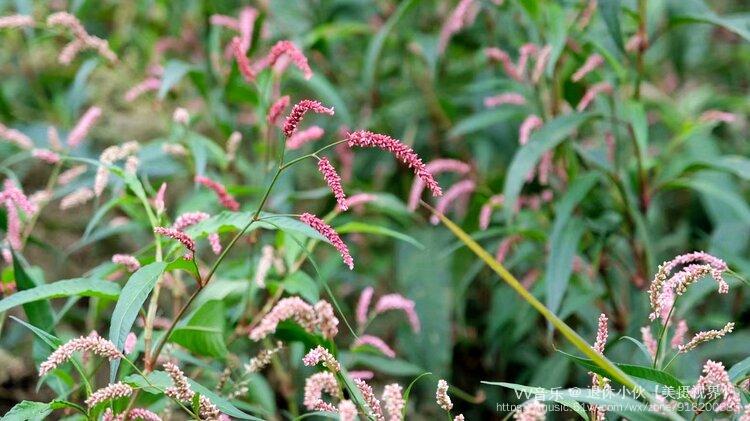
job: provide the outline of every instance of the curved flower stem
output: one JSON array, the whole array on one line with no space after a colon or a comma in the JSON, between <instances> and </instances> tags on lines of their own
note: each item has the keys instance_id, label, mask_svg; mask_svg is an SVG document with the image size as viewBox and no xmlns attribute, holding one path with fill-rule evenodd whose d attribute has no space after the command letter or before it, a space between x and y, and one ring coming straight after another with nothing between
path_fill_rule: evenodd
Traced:
<instances>
[{"instance_id":1,"label":"curved flower stem","mask_svg":"<svg viewBox=\"0 0 750 421\"><path fill-rule=\"evenodd\" d=\"M664 341L667 328L667 324L668 324L671 317L676 306L677 299L675 299L671 307L665 322L662 326L659 337L657 343L657 349L654 358L653 368L657 369L660 353L662 346L663 341Z\"/></svg>"}]
</instances>

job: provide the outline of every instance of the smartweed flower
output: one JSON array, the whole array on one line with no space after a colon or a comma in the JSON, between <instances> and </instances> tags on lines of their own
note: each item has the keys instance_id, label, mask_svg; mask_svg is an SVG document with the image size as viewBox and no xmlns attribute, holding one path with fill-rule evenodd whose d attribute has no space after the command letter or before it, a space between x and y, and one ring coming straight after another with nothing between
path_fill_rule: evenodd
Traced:
<instances>
[{"instance_id":1,"label":"smartweed flower","mask_svg":"<svg viewBox=\"0 0 750 421\"><path fill-rule=\"evenodd\" d=\"M613 90L612 86L607 82L601 82L595 84L588 88L576 108L580 112L584 111L594 99L598 94L602 93L611 94Z\"/></svg>"},{"instance_id":2,"label":"smartweed flower","mask_svg":"<svg viewBox=\"0 0 750 421\"><path fill-rule=\"evenodd\" d=\"M356 339L352 345L354 347L369 345L377 349L386 356L390 358L395 358L396 354L394 350L387 345L382 339L376 336L370 335L362 335Z\"/></svg>"},{"instance_id":3,"label":"smartweed flower","mask_svg":"<svg viewBox=\"0 0 750 421\"><path fill-rule=\"evenodd\" d=\"M403 411L405 407L405 401L402 394L402 387L396 383L385 385L382 397L383 405L390 421L401 421L403 418Z\"/></svg>"},{"instance_id":4,"label":"smartweed flower","mask_svg":"<svg viewBox=\"0 0 750 421\"><path fill-rule=\"evenodd\" d=\"M68 135L67 144L72 148L77 147L85 138L93 126L100 117L102 113L101 108L93 106L86 111Z\"/></svg>"},{"instance_id":5,"label":"smartweed flower","mask_svg":"<svg viewBox=\"0 0 750 421\"><path fill-rule=\"evenodd\" d=\"M340 364L329 351L321 346L318 346L310 350L303 358L303 364L310 367L321 363L328 369L333 372L337 372L340 371Z\"/></svg>"},{"instance_id":6,"label":"smartweed flower","mask_svg":"<svg viewBox=\"0 0 750 421\"><path fill-rule=\"evenodd\" d=\"M272 125L276 124L277 120L288 106L290 101L290 96L283 96L278 99L270 106L267 117L267 122Z\"/></svg>"},{"instance_id":7,"label":"smartweed flower","mask_svg":"<svg viewBox=\"0 0 750 421\"><path fill-rule=\"evenodd\" d=\"M137 258L131 255L125 254L114 254L111 259L113 263L125 266L129 272L133 272L137 271L140 267L140 263Z\"/></svg>"},{"instance_id":8,"label":"smartweed flower","mask_svg":"<svg viewBox=\"0 0 750 421\"><path fill-rule=\"evenodd\" d=\"M338 404L339 420L342 421L355 421L357 417L358 412L356 406L352 401L348 400L343 400Z\"/></svg>"},{"instance_id":9,"label":"smartweed flower","mask_svg":"<svg viewBox=\"0 0 750 421\"><path fill-rule=\"evenodd\" d=\"M296 132L287 140L286 145L287 149L291 150L295 150L300 148L306 144L322 138L325 133L321 127L314 125L306 129Z\"/></svg>"},{"instance_id":10,"label":"smartweed flower","mask_svg":"<svg viewBox=\"0 0 750 421\"><path fill-rule=\"evenodd\" d=\"M341 239L337 232L329 225L319 218L314 215L307 213L305 213L300 216L300 220L318 232L324 237L338 250L342 257L344 263L353 271L354 261L345 243Z\"/></svg>"},{"instance_id":11,"label":"smartweed flower","mask_svg":"<svg viewBox=\"0 0 750 421\"><path fill-rule=\"evenodd\" d=\"M417 314L415 310L415 305L414 301L408 299L399 294L389 294L381 297L377 302L375 306L375 314L380 314L392 310L400 310L404 311L414 332L420 332L420 322Z\"/></svg>"},{"instance_id":12,"label":"smartweed flower","mask_svg":"<svg viewBox=\"0 0 750 421\"><path fill-rule=\"evenodd\" d=\"M596 69L604 63L602 56L598 54L593 54L588 57L584 63L572 76L572 81L577 82L581 80L588 74Z\"/></svg>"},{"instance_id":13,"label":"smartweed flower","mask_svg":"<svg viewBox=\"0 0 750 421\"><path fill-rule=\"evenodd\" d=\"M21 132L17 130L9 128L4 125L0 123L0 138L14 144L18 147L25 150L31 150L34 146L33 141L27 136Z\"/></svg>"},{"instance_id":14,"label":"smartweed flower","mask_svg":"<svg viewBox=\"0 0 750 421\"><path fill-rule=\"evenodd\" d=\"M453 159L437 159L430 162L425 165L425 172L432 175L433 177L444 172L449 172L464 175L471 171L471 166L464 162ZM412 184L407 207L413 211L417 208L422 193L427 184L418 174Z\"/></svg>"},{"instance_id":15,"label":"smartweed flower","mask_svg":"<svg viewBox=\"0 0 750 421\"><path fill-rule=\"evenodd\" d=\"M322 396L324 392L332 396L337 397L341 397L341 391L334 375L330 372L320 372L312 375L306 379L305 383L303 403L308 410L319 411L338 412L335 406L323 400Z\"/></svg>"},{"instance_id":16,"label":"smartweed flower","mask_svg":"<svg viewBox=\"0 0 750 421\"><path fill-rule=\"evenodd\" d=\"M35 24L33 17L25 15L15 14L17 15L12 15L4 16L0 17L0 29L5 28L12 28L33 27Z\"/></svg>"},{"instance_id":17,"label":"smartweed flower","mask_svg":"<svg viewBox=\"0 0 750 421\"><path fill-rule=\"evenodd\" d=\"M196 245L194 240L188 235L181 231L172 228L162 227L154 227L154 233L174 239L180 242L189 252L185 255L185 259L189 260L193 258L196 250Z\"/></svg>"},{"instance_id":18,"label":"smartweed flower","mask_svg":"<svg viewBox=\"0 0 750 421\"><path fill-rule=\"evenodd\" d=\"M40 377L52 371L71 358L74 352L89 352L95 355L112 360L121 358L124 356L113 343L96 335L81 337L71 340L57 348L40 366L39 371Z\"/></svg>"},{"instance_id":19,"label":"smartweed flower","mask_svg":"<svg viewBox=\"0 0 750 421\"><path fill-rule=\"evenodd\" d=\"M232 211L238 211L240 206L233 196L227 192L226 188L220 183L208 178L209 177L201 176L200 175L195 177L196 182L205 186L209 188L214 191L218 198L221 205L228 209Z\"/></svg>"},{"instance_id":20,"label":"smartweed flower","mask_svg":"<svg viewBox=\"0 0 750 421\"><path fill-rule=\"evenodd\" d=\"M89 201L95 196L94 191L86 187L84 187L77 190L62 198L60 204L60 210L66 210L83 205Z\"/></svg>"},{"instance_id":21,"label":"smartweed flower","mask_svg":"<svg viewBox=\"0 0 750 421\"><path fill-rule=\"evenodd\" d=\"M362 395L365 402L369 408L370 412L369 415L377 421L385 421L385 418L383 414L381 403L376 397L371 386L367 384L364 380L356 378L352 380Z\"/></svg>"},{"instance_id":22,"label":"smartweed flower","mask_svg":"<svg viewBox=\"0 0 750 421\"><path fill-rule=\"evenodd\" d=\"M340 209L346 211L348 207L345 194L342 186L340 177L333 166L327 158L323 157L318 162L318 169L322 176L334 195Z\"/></svg>"},{"instance_id":23,"label":"smartweed flower","mask_svg":"<svg viewBox=\"0 0 750 421\"><path fill-rule=\"evenodd\" d=\"M695 348L701 344L715 339L719 339L732 332L734 328L734 322L729 322L721 330L712 330L699 332L690 339L687 344L678 346L679 353L685 353Z\"/></svg>"},{"instance_id":24,"label":"smartweed flower","mask_svg":"<svg viewBox=\"0 0 750 421\"><path fill-rule=\"evenodd\" d=\"M523 121L519 128L519 144L523 145L527 144L530 139L531 133L534 130L539 128L543 125L543 121L538 116L534 115L530 115Z\"/></svg>"},{"instance_id":25,"label":"smartweed flower","mask_svg":"<svg viewBox=\"0 0 750 421\"><path fill-rule=\"evenodd\" d=\"M453 408L453 404L448 394L449 385L444 379L440 379L437 386L436 393L436 402L440 408L448 412Z\"/></svg>"},{"instance_id":26,"label":"smartweed flower","mask_svg":"<svg viewBox=\"0 0 750 421\"><path fill-rule=\"evenodd\" d=\"M125 383L119 382L117 383L111 384L92 393L85 401L89 409L99 404L120 398L130 396L133 392L133 388Z\"/></svg>"},{"instance_id":27,"label":"smartweed flower","mask_svg":"<svg viewBox=\"0 0 750 421\"><path fill-rule=\"evenodd\" d=\"M546 416L546 406L537 400L532 400L522 405L520 409L515 413L514 412L513 418L519 421L541 421L545 420Z\"/></svg>"},{"instance_id":28,"label":"smartweed flower","mask_svg":"<svg viewBox=\"0 0 750 421\"><path fill-rule=\"evenodd\" d=\"M697 383L690 389L689 394L693 399L706 398L706 394L711 395L717 392L722 396L722 400L715 409L716 412L728 411L736 413L740 411L740 397L722 363L708 360L703 367L703 375L700 376Z\"/></svg>"},{"instance_id":29,"label":"smartweed flower","mask_svg":"<svg viewBox=\"0 0 750 421\"><path fill-rule=\"evenodd\" d=\"M506 93L484 98L484 105L489 108L507 104L512 105L522 105L526 104L526 100L524 96L520 94L516 93Z\"/></svg>"},{"instance_id":30,"label":"smartweed flower","mask_svg":"<svg viewBox=\"0 0 750 421\"><path fill-rule=\"evenodd\" d=\"M441 197L436 206L436 211L440 213L445 213L450 205L457 200L462 197L470 195L475 190L476 186L475 182L472 180L463 180L451 186L442 197ZM436 215L432 215L430 220L433 225L437 225L440 220Z\"/></svg>"},{"instance_id":31,"label":"smartweed flower","mask_svg":"<svg viewBox=\"0 0 750 421\"><path fill-rule=\"evenodd\" d=\"M283 128L283 132L287 138L290 138L295 132L303 117L308 111L320 114L334 115L334 109L323 106L320 102L306 99L295 104L285 121Z\"/></svg>"},{"instance_id":32,"label":"smartweed flower","mask_svg":"<svg viewBox=\"0 0 750 421\"><path fill-rule=\"evenodd\" d=\"M48 164L55 164L59 162L60 156L56 152L46 149L34 149L32 152L32 156Z\"/></svg>"}]
</instances>

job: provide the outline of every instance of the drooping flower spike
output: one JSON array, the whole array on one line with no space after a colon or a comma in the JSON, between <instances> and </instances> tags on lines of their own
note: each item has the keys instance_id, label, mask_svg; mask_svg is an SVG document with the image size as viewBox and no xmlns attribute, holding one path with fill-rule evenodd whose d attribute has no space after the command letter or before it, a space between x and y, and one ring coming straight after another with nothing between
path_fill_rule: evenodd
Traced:
<instances>
[{"instance_id":1,"label":"drooping flower spike","mask_svg":"<svg viewBox=\"0 0 750 421\"><path fill-rule=\"evenodd\" d=\"M249 60L246 55L246 50L243 50L241 38L239 37L234 37L231 42L231 46L232 52L236 61L240 72L246 81L246 82L250 83L254 81L256 77L256 73L252 68L250 64Z\"/></svg>"},{"instance_id":2,"label":"drooping flower spike","mask_svg":"<svg viewBox=\"0 0 750 421\"><path fill-rule=\"evenodd\" d=\"M271 49L267 55L259 61L254 69L256 74L266 67L273 67L281 56L287 56L303 74L304 78L308 80L314 76L307 59L300 49L290 41L286 40L282 40L277 42Z\"/></svg>"},{"instance_id":3,"label":"drooping flower spike","mask_svg":"<svg viewBox=\"0 0 750 421\"><path fill-rule=\"evenodd\" d=\"M207 177L199 175L195 177L195 182L203 185L214 191L218 198L221 205L232 211L239 211L240 205L232 195L228 193L224 185Z\"/></svg>"},{"instance_id":4,"label":"drooping flower spike","mask_svg":"<svg viewBox=\"0 0 750 421\"><path fill-rule=\"evenodd\" d=\"M352 380L361 394L370 411L369 415L377 421L385 421L380 400L378 400L373 391L372 387L363 380L359 378L356 378Z\"/></svg>"},{"instance_id":5,"label":"drooping flower spike","mask_svg":"<svg viewBox=\"0 0 750 421\"><path fill-rule=\"evenodd\" d=\"M98 119L99 119L102 113L101 109L99 107L93 106L86 111L69 134L67 140L67 144L72 148L77 147L84 139Z\"/></svg>"},{"instance_id":6,"label":"drooping flower spike","mask_svg":"<svg viewBox=\"0 0 750 421\"><path fill-rule=\"evenodd\" d=\"M603 64L604 60L601 55L597 54L593 54L589 56L582 66L572 75L572 81L577 82L584 78L588 74Z\"/></svg>"},{"instance_id":7,"label":"drooping flower spike","mask_svg":"<svg viewBox=\"0 0 750 421\"><path fill-rule=\"evenodd\" d=\"M479 10L478 4L476 4L475 0L460 0L459 2L445 21L441 29L438 42L438 50L440 54L444 53L451 37L465 27L471 25L474 21Z\"/></svg>"},{"instance_id":8,"label":"drooping flower spike","mask_svg":"<svg viewBox=\"0 0 750 421\"><path fill-rule=\"evenodd\" d=\"M697 399L703 396L716 394L720 394L722 398L718 405L714 408L715 412L719 412L728 411L736 413L740 411L740 396L729 376L722 363L708 360L703 367L703 375L700 376L697 383L690 389L689 394L693 399Z\"/></svg>"},{"instance_id":9,"label":"drooping flower spike","mask_svg":"<svg viewBox=\"0 0 750 421\"><path fill-rule=\"evenodd\" d=\"M339 208L345 211L348 209L348 204L346 200L346 196L343 190L340 177L333 166L327 158L323 157L318 162L318 169L336 199Z\"/></svg>"},{"instance_id":10,"label":"drooping flower spike","mask_svg":"<svg viewBox=\"0 0 750 421\"><path fill-rule=\"evenodd\" d=\"M33 141L27 136L21 132L15 129L8 128L8 127L0 123L0 139L3 139L13 144L22 149L29 150L34 147Z\"/></svg>"},{"instance_id":11,"label":"drooping flower spike","mask_svg":"<svg viewBox=\"0 0 750 421\"><path fill-rule=\"evenodd\" d=\"M176 218L175 222L173 223L172 228L176 230L183 231L187 228L209 218L211 216L207 213L198 211L199 212L190 212L182 214Z\"/></svg>"},{"instance_id":12,"label":"drooping flower spike","mask_svg":"<svg viewBox=\"0 0 750 421\"><path fill-rule=\"evenodd\" d=\"M505 93L493 96L484 98L484 103L485 107L490 108L495 107L506 104L511 105L522 105L526 104L526 100L524 96L520 94L516 93Z\"/></svg>"},{"instance_id":13,"label":"drooping flower spike","mask_svg":"<svg viewBox=\"0 0 750 421\"><path fill-rule=\"evenodd\" d=\"M305 366L311 367L321 363L328 369L333 372L338 372L341 368L339 363L329 351L321 346L318 346L310 350L305 356L302 361Z\"/></svg>"},{"instance_id":14,"label":"drooping flower spike","mask_svg":"<svg viewBox=\"0 0 750 421\"><path fill-rule=\"evenodd\" d=\"M343 261L352 271L354 266L354 262L348 248L335 230L321 219L316 216L309 213L305 213L300 216L300 220L318 232L324 237L338 250L341 255Z\"/></svg>"},{"instance_id":15,"label":"drooping flower spike","mask_svg":"<svg viewBox=\"0 0 750 421\"><path fill-rule=\"evenodd\" d=\"M127 397L133 394L133 388L125 383L120 382L111 384L94 392L87 398L85 402L89 409L99 404L120 398Z\"/></svg>"},{"instance_id":16,"label":"drooping flower spike","mask_svg":"<svg viewBox=\"0 0 750 421\"><path fill-rule=\"evenodd\" d=\"M413 169L415 173L425 184L430 190L434 196L442 196L442 190L432 174L427 169L425 165L416 153L408 146L398 140L385 135L362 130L353 132L348 135L347 142L350 147L377 148L390 152L400 161Z\"/></svg>"},{"instance_id":17,"label":"drooping flower spike","mask_svg":"<svg viewBox=\"0 0 750 421\"><path fill-rule=\"evenodd\" d=\"M407 316L407 318L414 332L419 332L421 328L420 321L415 309L415 302L399 294L388 294L381 297L380 298L375 305L375 314L379 314L393 310L402 310Z\"/></svg>"},{"instance_id":18,"label":"drooping flower spike","mask_svg":"<svg viewBox=\"0 0 750 421\"><path fill-rule=\"evenodd\" d=\"M255 341L259 341L275 331L279 323L285 320L293 320L308 332L313 332L317 329L328 339L334 337L337 333L338 320L333 313L331 305L326 300L321 300L313 306L307 303L298 297L289 297L280 300L261 320L259 324L249 332L249 338Z\"/></svg>"},{"instance_id":19,"label":"drooping flower spike","mask_svg":"<svg viewBox=\"0 0 750 421\"><path fill-rule=\"evenodd\" d=\"M125 266L129 272L133 272L137 271L140 267L140 262L134 256L127 254L114 254L111 259L113 263Z\"/></svg>"},{"instance_id":20,"label":"drooping flower spike","mask_svg":"<svg viewBox=\"0 0 750 421\"><path fill-rule=\"evenodd\" d=\"M285 95L276 100L270 107L268 113L267 118L267 122L272 125L276 124L278 119L289 104L291 98L287 95Z\"/></svg>"},{"instance_id":21,"label":"drooping flower spike","mask_svg":"<svg viewBox=\"0 0 750 421\"><path fill-rule=\"evenodd\" d=\"M288 139L294 134L302 119L307 112L313 112L319 114L335 115L333 108L329 108L324 106L318 101L306 99L295 104L285 121L283 128L283 132Z\"/></svg>"},{"instance_id":22,"label":"drooping flower spike","mask_svg":"<svg viewBox=\"0 0 750 421\"><path fill-rule=\"evenodd\" d=\"M334 375L330 372L325 371L313 374L306 379L305 383L303 403L308 410L315 411L320 411L335 412L337 411L335 406L323 400L322 397L324 392L331 396L340 397L341 393L338 383Z\"/></svg>"},{"instance_id":23,"label":"drooping flower spike","mask_svg":"<svg viewBox=\"0 0 750 421\"><path fill-rule=\"evenodd\" d=\"M35 24L33 17L25 15L15 14L17 15L12 15L4 16L0 17L0 28L14 28L29 27L33 27Z\"/></svg>"},{"instance_id":24,"label":"drooping flower spike","mask_svg":"<svg viewBox=\"0 0 750 421\"><path fill-rule=\"evenodd\" d=\"M402 387L396 383L385 385L382 398L389 421L401 421L403 418L403 411L406 405L402 392Z\"/></svg>"},{"instance_id":25,"label":"drooping flower spike","mask_svg":"<svg viewBox=\"0 0 750 421\"><path fill-rule=\"evenodd\" d=\"M154 233L174 239L180 242L188 251L184 258L189 260L193 258L196 250L196 245L194 240L190 236L183 232L179 230L173 228L161 227L154 227Z\"/></svg>"},{"instance_id":26,"label":"drooping flower spike","mask_svg":"<svg viewBox=\"0 0 750 421\"><path fill-rule=\"evenodd\" d=\"M448 394L449 385L443 378L438 381L436 392L436 402L440 408L447 412L451 411L453 404Z\"/></svg>"},{"instance_id":27,"label":"drooping flower spike","mask_svg":"<svg viewBox=\"0 0 750 421\"><path fill-rule=\"evenodd\" d=\"M678 349L680 353L686 353L701 344L715 339L719 339L732 332L734 328L734 323L729 321L722 329L716 330L703 331L699 332L690 339L686 345L678 345Z\"/></svg>"},{"instance_id":28,"label":"drooping flower spike","mask_svg":"<svg viewBox=\"0 0 750 421\"><path fill-rule=\"evenodd\" d=\"M308 128L296 132L287 140L286 145L287 149L291 150L295 150L300 148L306 144L317 140L323 137L325 132L320 126L314 125Z\"/></svg>"},{"instance_id":29,"label":"drooping flower spike","mask_svg":"<svg viewBox=\"0 0 750 421\"><path fill-rule=\"evenodd\" d=\"M71 340L57 348L39 367L39 376L43 376L52 371L71 358L74 352L89 352L98 356L112 360L122 358L123 355L112 342L96 335L76 338Z\"/></svg>"}]
</instances>

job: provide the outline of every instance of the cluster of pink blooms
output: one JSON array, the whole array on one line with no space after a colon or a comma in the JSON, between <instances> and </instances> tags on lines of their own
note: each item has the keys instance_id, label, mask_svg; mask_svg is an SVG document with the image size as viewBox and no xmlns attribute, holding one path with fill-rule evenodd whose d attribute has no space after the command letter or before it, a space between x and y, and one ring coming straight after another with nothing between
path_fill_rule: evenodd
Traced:
<instances>
[{"instance_id":1,"label":"cluster of pink blooms","mask_svg":"<svg viewBox=\"0 0 750 421\"><path fill-rule=\"evenodd\" d=\"M677 296L682 295L688 286L707 275L711 276L718 284L718 292L724 294L728 292L729 286L723 279L722 275L727 269L726 263L722 260L704 252L694 252L675 257L673 260L663 263L659 268L649 290L649 298L652 310L649 319L654 320L659 316L664 324L668 323L668 316ZM679 267L683 268L670 277L673 270Z\"/></svg>"},{"instance_id":2,"label":"cluster of pink blooms","mask_svg":"<svg viewBox=\"0 0 750 421\"><path fill-rule=\"evenodd\" d=\"M542 119L536 115L528 115L522 123L519 128L519 144L523 145L527 144L530 139L531 133L534 130L542 127L543 123Z\"/></svg>"},{"instance_id":3,"label":"cluster of pink blooms","mask_svg":"<svg viewBox=\"0 0 750 421\"><path fill-rule=\"evenodd\" d=\"M133 272L137 271L140 267L140 263L137 258L131 255L127 254L116 254L112 256L111 261L115 264L117 264L125 266L129 272Z\"/></svg>"},{"instance_id":4,"label":"cluster of pink blooms","mask_svg":"<svg viewBox=\"0 0 750 421\"><path fill-rule=\"evenodd\" d=\"M214 191L218 198L221 205L232 211L238 211L240 206L239 204L233 196L227 192L226 188L220 183L213 180L207 177L199 175L195 177L195 182L203 185Z\"/></svg>"},{"instance_id":5,"label":"cluster of pink blooms","mask_svg":"<svg viewBox=\"0 0 750 421\"><path fill-rule=\"evenodd\" d=\"M334 337L338 332L338 320L335 316L331 306L326 300L320 300L313 306L307 303L298 297L289 297L280 300L263 318L258 325L249 333L249 337L255 341L261 340L275 331L280 322L291 319L309 332L313 332L317 329L328 339Z\"/></svg>"},{"instance_id":6,"label":"cluster of pink blooms","mask_svg":"<svg viewBox=\"0 0 750 421\"><path fill-rule=\"evenodd\" d=\"M414 332L419 332L420 328L420 321L415 309L415 303L399 294L388 294L379 298L375 305L374 311L370 313L370 306L374 293L373 287L368 287L362 291L356 309L356 320L360 328L364 327L371 318L379 314L392 310L399 310L404 311Z\"/></svg>"},{"instance_id":7,"label":"cluster of pink blooms","mask_svg":"<svg viewBox=\"0 0 750 421\"><path fill-rule=\"evenodd\" d=\"M187 260L193 259L196 249L196 245L194 240L190 236L183 232L179 230L173 228L163 227L154 227L154 233L174 239L180 242L188 251L184 257Z\"/></svg>"},{"instance_id":8,"label":"cluster of pink blooms","mask_svg":"<svg viewBox=\"0 0 750 421\"><path fill-rule=\"evenodd\" d=\"M526 78L526 72L528 61L531 57L535 57L536 61L531 78L533 83L536 83L540 80L549 59L552 47L548 45L541 48L528 42L519 48L519 58L517 64L514 64L508 53L501 49L493 47L485 49L485 55L492 61L500 62L507 76L519 82L523 82Z\"/></svg>"},{"instance_id":9,"label":"cluster of pink blooms","mask_svg":"<svg viewBox=\"0 0 750 421\"><path fill-rule=\"evenodd\" d=\"M179 215L175 220L172 226L172 228L176 230L183 231L187 228L209 218L211 216L207 213L198 211L199 212L189 212Z\"/></svg>"},{"instance_id":10,"label":"cluster of pink blooms","mask_svg":"<svg viewBox=\"0 0 750 421\"><path fill-rule=\"evenodd\" d=\"M77 165L70 168L61 173L58 178L58 185L64 186L70 183L83 174L87 171L87 166L82 164L81 165Z\"/></svg>"},{"instance_id":11,"label":"cluster of pink blooms","mask_svg":"<svg viewBox=\"0 0 750 421\"><path fill-rule=\"evenodd\" d=\"M87 398L85 402L89 408L91 408L99 404L120 398L127 397L133 393L133 388L125 383L119 382L114 384L111 384L94 392Z\"/></svg>"},{"instance_id":12,"label":"cluster of pink blooms","mask_svg":"<svg viewBox=\"0 0 750 421\"><path fill-rule=\"evenodd\" d=\"M290 41L286 40L278 41L271 49L266 56L261 58L252 65L246 55L249 42L244 42L242 36L233 38L230 46L231 50L237 62L240 72L248 83L255 80L257 74L266 68L273 67L280 62L282 56L288 57L291 62L301 71L306 79L310 79L313 74L307 59L300 49Z\"/></svg>"},{"instance_id":13,"label":"cluster of pink blooms","mask_svg":"<svg viewBox=\"0 0 750 421\"><path fill-rule=\"evenodd\" d=\"M700 115L699 121L705 123L715 122L734 123L739 118L735 114L718 110L707 110Z\"/></svg>"},{"instance_id":14,"label":"cluster of pink blooms","mask_svg":"<svg viewBox=\"0 0 750 421\"><path fill-rule=\"evenodd\" d=\"M38 375L43 376L57 368L60 365L68 361L75 352L89 352L95 355L112 360L122 358L123 355L112 342L100 337L94 334L88 336L76 338L71 340L57 348L40 366Z\"/></svg>"},{"instance_id":15,"label":"cluster of pink blooms","mask_svg":"<svg viewBox=\"0 0 750 421\"><path fill-rule=\"evenodd\" d=\"M333 372L337 372L341 369L339 363L329 351L321 346L312 349L304 356L302 361L305 366L314 366L321 363L329 370Z\"/></svg>"},{"instance_id":16,"label":"cluster of pink blooms","mask_svg":"<svg viewBox=\"0 0 750 421\"><path fill-rule=\"evenodd\" d=\"M287 94L277 99L269 108L267 115L267 122L271 125L275 125L284 111L288 106L290 102L290 98Z\"/></svg>"},{"instance_id":17,"label":"cluster of pink blooms","mask_svg":"<svg viewBox=\"0 0 750 421\"><path fill-rule=\"evenodd\" d=\"M77 56L79 52L85 49L91 49L95 51L110 62L114 64L118 60L116 54L111 50L107 41L89 34L78 19L69 13L65 12L58 12L51 15L47 18L47 25L52 26L59 26L67 28L73 33L75 39L67 44L62 50L58 58L61 64L67 65Z\"/></svg>"},{"instance_id":18,"label":"cluster of pink blooms","mask_svg":"<svg viewBox=\"0 0 750 421\"><path fill-rule=\"evenodd\" d=\"M546 418L546 406L542 403L537 400L532 400L522 405L516 413L514 413L513 418L519 421L544 421Z\"/></svg>"},{"instance_id":19,"label":"cluster of pink blooms","mask_svg":"<svg viewBox=\"0 0 750 421\"><path fill-rule=\"evenodd\" d=\"M252 42L252 35L255 22L258 16L258 11L251 7L246 7L240 10L238 18L219 14L211 15L209 20L212 25L221 26L231 29L239 33L238 41L239 51L243 53L243 55L247 52Z\"/></svg>"},{"instance_id":20,"label":"cluster of pink blooms","mask_svg":"<svg viewBox=\"0 0 750 421\"><path fill-rule=\"evenodd\" d=\"M700 376L697 382L689 392L690 396L694 399L708 397L705 395L718 392L722 397L722 400L716 408L716 412L728 411L736 413L740 411L740 397L729 376L722 363L708 360L703 367L703 375Z\"/></svg>"}]
</instances>

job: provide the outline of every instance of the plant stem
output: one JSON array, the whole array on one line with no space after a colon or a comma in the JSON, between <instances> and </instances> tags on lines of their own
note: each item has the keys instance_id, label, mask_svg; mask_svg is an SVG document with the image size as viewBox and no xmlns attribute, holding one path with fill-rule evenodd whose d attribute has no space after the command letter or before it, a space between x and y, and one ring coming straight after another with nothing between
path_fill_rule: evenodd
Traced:
<instances>
[{"instance_id":1,"label":"plant stem","mask_svg":"<svg viewBox=\"0 0 750 421\"><path fill-rule=\"evenodd\" d=\"M662 343L664 339L667 328L667 324L668 324L676 305L677 300L676 297L671 307L665 322L662 327L657 343L657 349L655 353L654 358L653 368L656 369L659 360L660 352L662 348Z\"/></svg>"}]
</instances>

